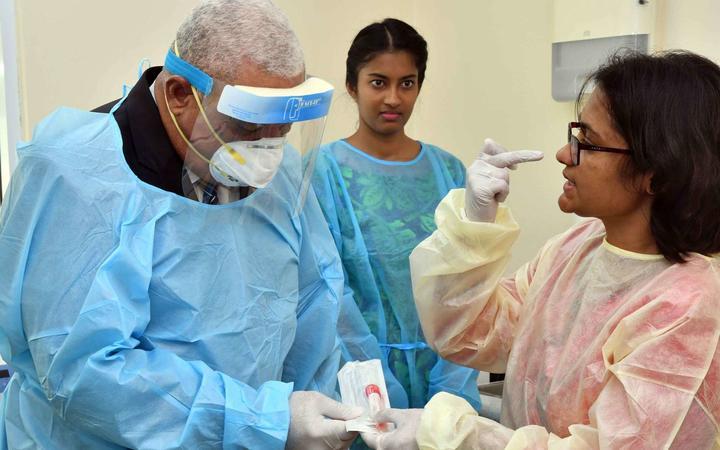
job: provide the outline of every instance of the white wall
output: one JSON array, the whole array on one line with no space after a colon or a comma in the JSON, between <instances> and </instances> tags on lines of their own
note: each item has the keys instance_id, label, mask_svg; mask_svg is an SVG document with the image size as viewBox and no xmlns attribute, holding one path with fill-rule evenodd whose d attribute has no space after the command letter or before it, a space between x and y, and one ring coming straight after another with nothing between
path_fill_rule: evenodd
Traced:
<instances>
[{"instance_id":1,"label":"white wall","mask_svg":"<svg viewBox=\"0 0 720 450\"><path fill-rule=\"evenodd\" d=\"M662 49L682 48L696 52L705 56L720 64L720 0L664 0L659 3L660 8L657 22L658 34L657 45Z\"/></svg>"},{"instance_id":2,"label":"white wall","mask_svg":"<svg viewBox=\"0 0 720 450\"><path fill-rule=\"evenodd\" d=\"M513 253L512 268L529 259L548 237L566 228L575 219L559 212L556 203L563 181L554 153L565 141L565 125L573 116L572 104L552 102L550 92L551 43L553 34L553 0L364 0L276 0L295 26L306 53L308 71L331 81L338 87L326 133L326 141L350 135L358 122L354 104L344 91L344 60L352 38L364 25L391 15L412 23L428 40L430 54L426 82L408 129L410 136L440 145L470 164L485 137L491 136L511 149L536 148L547 152L544 162L522 166L513 176L510 204L524 231ZM198 0L127 0L123 2L74 0L23 0L17 2L24 135L28 138L34 124L60 104L89 109L120 96L123 83L132 84L137 76L137 64L142 57L150 57L154 64L161 64L176 27ZM718 59L720 50L720 0L650 0L658 3L656 46L688 48Z\"/></svg>"},{"instance_id":3,"label":"white wall","mask_svg":"<svg viewBox=\"0 0 720 450\"><path fill-rule=\"evenodd\" d=\"M90 109L121 96L123 83L132 85L137 80L137 64L144 57L149 57L155 65L162 65L164 56L177 28L190 9L197 4L198 0L138 0L112 1L62 0L58 1L38 0L21 0L16 2L21 65L22 93L24 100L24 135L28 139L33 127L46 115L61 105Z\"/></svg>"}]
</instances>

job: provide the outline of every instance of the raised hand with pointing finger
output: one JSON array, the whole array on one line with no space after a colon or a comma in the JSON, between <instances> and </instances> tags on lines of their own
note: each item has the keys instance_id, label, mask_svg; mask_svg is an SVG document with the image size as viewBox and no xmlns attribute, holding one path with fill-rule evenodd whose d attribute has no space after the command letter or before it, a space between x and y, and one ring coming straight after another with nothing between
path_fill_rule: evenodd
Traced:
<instances>
[{"instance_id":1,"label":"raised hand with pointing finger","mask_svg":"<svg viewBox=\"0 0 720 450\"><path fill-rule=\"evenodd\" d=\"M465 203L465 211L468 218L473 221L480 222L494 222L499 201L503 202L509 194L509 169L515 169L517 164L532 161L537 161L543 158L543 153L539 151L529 150L508 151L491 139L486 139L482 150L476 159L467 169Z\"/></svg>"}]
</instances>

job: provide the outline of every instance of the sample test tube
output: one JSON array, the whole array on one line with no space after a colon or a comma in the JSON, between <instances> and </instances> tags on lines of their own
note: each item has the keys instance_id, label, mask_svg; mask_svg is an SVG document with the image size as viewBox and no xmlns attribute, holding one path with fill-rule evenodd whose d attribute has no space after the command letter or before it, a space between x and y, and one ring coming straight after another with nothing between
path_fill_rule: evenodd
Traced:
<instances>
[{"instance_id":1,"label":"sample test tube","mask_svg":"<svg viewBox=\"0 0 720 450\"><path fill-rule=\"evenodd\" d=\"M373 417L380 411L385 408L385 405L382 396L380 388L375 384L370 384L365 387L365 395L368 401L369 409L370 416ZM377 423L376 428L380 431L387 431L387 423Z\"/></svg>"}]
</instances>

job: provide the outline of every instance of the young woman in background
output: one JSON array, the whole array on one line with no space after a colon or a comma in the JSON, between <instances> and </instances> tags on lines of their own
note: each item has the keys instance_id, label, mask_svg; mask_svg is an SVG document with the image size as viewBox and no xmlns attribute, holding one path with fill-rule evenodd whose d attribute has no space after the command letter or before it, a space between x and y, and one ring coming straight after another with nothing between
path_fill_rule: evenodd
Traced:
<instances>
[{"instance_id":1,"label":"young woman in background","mask_svg":"<svg viewBox=\"0 0 720 450\"><path fill-rule=\"evenodd\" d=\"M476 384L477 372L442 360L426 344L420 327L412 293L408 257L413 248L435 230L434 211L441 199L452 189L464 186L465 168L459 159L435 146L418 141L406 135L405 126L410 118L424 79L427 60L427 43L412 26L398 19L386 19L363 28L355 38L348 52L346 67L346 88L359 107L359 125L357 131L347 138L333 142L321 148L317 159L313 184L342 258L346 277L346 287L338 326L345 360L382 359L391 405L396 408L421 407L437 392L446 391L462 396L477 409L480 405Z\"/></svg>"}]
</instances>

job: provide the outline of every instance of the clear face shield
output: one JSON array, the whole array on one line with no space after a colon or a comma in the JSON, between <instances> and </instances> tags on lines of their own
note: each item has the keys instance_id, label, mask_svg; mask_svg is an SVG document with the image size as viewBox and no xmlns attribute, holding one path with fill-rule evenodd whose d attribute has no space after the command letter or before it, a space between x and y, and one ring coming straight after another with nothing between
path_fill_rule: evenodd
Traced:
<instances>
[{"instance_id":1,"label":"clear face shield","mask_svg":"<svg viewBox=\"0 0 720 450\"><path fill-rule=\"evenodd\" d=\"M318 146L321 142L334 87L319 78L310 78L293 88L266 88L230 85L213 78L180 58L171 49L166 57L165 70L188 80L192 86L194 99L200 110L190 133L183 132L172 113L172 117L187 147L183 178L183 191L187 197L206 203L229 203L242 199L259 189L273 189L291 204L296 214L302 209L309 186Z\"/></svg>"}]
</instances>

